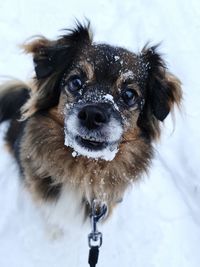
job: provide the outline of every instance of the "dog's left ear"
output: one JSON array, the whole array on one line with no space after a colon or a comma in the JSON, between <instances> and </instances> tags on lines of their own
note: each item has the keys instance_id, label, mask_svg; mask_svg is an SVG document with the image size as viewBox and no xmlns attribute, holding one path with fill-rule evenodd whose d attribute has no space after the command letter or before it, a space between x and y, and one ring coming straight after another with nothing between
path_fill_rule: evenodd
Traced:
<instances>
[{"instance_id":1,"label":"dog's left ear","mask_svg":"<svg viewBox=\"0 0 200 267\"><path fill-rule=\"evenodd\" d=\"M168 71L165 63L161 56L157 51L157 46L147 48L146 46L142 51L141 56L144 63L146 67L147 74L146 89L147 100L151 108L152 113L158 120L163 121L167 116L174 106L174 104L180 105L182 97L181 83L179 79L169 72Z\"/></svg>"},{"instance_id":2,"label":"dog's left ear","mask_svg":"<svg viewBox=\"0 0 200 267\"><path fill-rule=\"evenodd\" d=\"M66 51L66 49L55 41L52 41L42 36L37 38L29 43L25 44L24 45L23 47L26 53L30 53L33 54L33 59L36 77L38 81L39 80L49 77L56 69L56 67L59 61Z\"/></svg>"}]
</instances>

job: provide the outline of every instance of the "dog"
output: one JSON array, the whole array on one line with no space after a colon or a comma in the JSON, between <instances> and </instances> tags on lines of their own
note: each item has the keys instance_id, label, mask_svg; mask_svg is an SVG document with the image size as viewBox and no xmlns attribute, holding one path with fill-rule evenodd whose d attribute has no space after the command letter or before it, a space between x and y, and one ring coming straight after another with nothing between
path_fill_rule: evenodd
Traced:
<instances>
[{"instance_id":1,"label":"dog","mask_svg":"<svg viewBox=\"0 0 200 267\"><path fill-rule=\"evenodd\" d=\"M126 190L148 170L153 156L153 143L159 139L161 131L161 125L169 113L173 111L175 105L180 106L182 96L181 83L178 78L168 71L166 64L158 51L158 47L146 45L140 53L136 54L123 48L93 42L90 24L82 24L78 22L75 28L68 31L56 40L50 40L44 37L37 37L23 45L25 52L32 54L34 63L35 75L30 83L26 84L20 81L10 81L0 86L0 122L9 120L9 127L5 136L6 143L18 163L22 182L31 194L34 200L45 207L52 203L61 203L69 211L74 210L74 214L83 212L83 216L87 218L91 211L91 206L94 199L108 206L107 217L111 214L112 210L123 197Z\"/></svg>"}]
</instances>

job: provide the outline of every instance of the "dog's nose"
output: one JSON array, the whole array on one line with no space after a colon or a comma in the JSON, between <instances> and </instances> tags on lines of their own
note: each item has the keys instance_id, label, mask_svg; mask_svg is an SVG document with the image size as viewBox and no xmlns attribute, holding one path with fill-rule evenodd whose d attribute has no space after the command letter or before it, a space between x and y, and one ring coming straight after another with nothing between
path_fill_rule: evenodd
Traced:
<instances>
[{"instance_id":1,"label":"dog's nose","mask_svg":"<svg viewBox=\"0 0 200 267\"><path fill-rule=\"evenodd\" d=\"M109 114L107 114L107 112L100 107L95 105L88 105L84 107L83 107L78 114L78 117L82 125L88 128L89 129L95 129L100 127L107 123L109 119Z\"/></svg>"}]
</instances>

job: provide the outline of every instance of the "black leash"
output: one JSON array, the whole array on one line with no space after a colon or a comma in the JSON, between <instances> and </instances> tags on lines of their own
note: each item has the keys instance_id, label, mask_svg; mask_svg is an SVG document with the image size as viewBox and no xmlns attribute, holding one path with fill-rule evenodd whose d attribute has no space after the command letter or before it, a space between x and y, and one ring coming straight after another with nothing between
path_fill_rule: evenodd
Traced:
<instances>
[{"instance_id":1,"label":"black leash","mask_svg":"<svg viewBox=\"0 0 200 267\"><path fill-rule=\"evenodd\" d=\"M103 239L102 237L102 233L98 231L97 227L97 223L98 223L100 219L102 219L105 215L107 211L107 207L106 204L102 204L97 200L93 200L92 204L91 221L92 227L92 231L88 236L88 243L90 248L89 253L88 264L89 262L90 267L95 267L98 261L99 252L99 248L101 247Z\"/></svg>"},{"instance_id":2,"label":"black leash","mask_svg":"<svg viewBox=\"0 0 200 267\"><path fill-rule=\"evenodd\" d=\"M88 264L89 262L90 267L95 267L98 261L99 252L99 248L98 246L94 246L90 248L89 253Z\"/></svg>"}]
</instances>

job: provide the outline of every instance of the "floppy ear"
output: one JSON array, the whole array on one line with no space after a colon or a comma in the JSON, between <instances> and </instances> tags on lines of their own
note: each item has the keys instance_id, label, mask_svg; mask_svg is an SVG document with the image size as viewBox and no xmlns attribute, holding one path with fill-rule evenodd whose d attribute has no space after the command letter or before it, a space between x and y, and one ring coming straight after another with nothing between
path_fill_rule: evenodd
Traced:
<instances>
[{"instance_id":1,"label":"floppy ear","mask_svg":"<svg viewBox=\"0 0 200 267\"><path fill-rule=\"evenodd\" d=\"M146 92L150 107L153 114L158 120L162 121L166 118L169 113L173 108L175 104L179 105L181 101L182 97L181 83L179 79L169 72L168 71L165 63L160 55L157 51L157 46L149 48L145 47L142 51L142 56L143 60L148 67L147 74Z\"/></svg>"},{"instance_id":2,"label":"floppy ear","mask_svg":"<svg viewBox=\"0 0 200 267\"><path fill-rule=\"evenodd\" d=\"M33 60L37 79L45 78L49 76L54 70L55 65L53 61L55 60L55 55L51 52L55 51L56 43L47 39L44 37L40 37L29 43L23 45L25 52L34 54L33 55Z\"/></svg>"},{"instance_id":3,"label":"floppy ear","mask_svg":"<svg viewBox=\"0 0 200 267\"><path fill-rule=\"evenodd\" d=\"M92 35L90 31L90 22L86 25L82 25L77 20L76 29L66 29L70 34L63 35L58 39L54 41L49 40L42 36L36 39L31 42L24 44L23 47L26 53L33 53L33 60L36 74L36 78L39 80L45 78L46 78L59 69L63 64L67 69L67 66L70 62L79 46L93 42L92 41Z\"/></svg>"},{"instance_id":4,"label":"floppy ear","mask_svg":"<svg viewBox=\"0 0 200 267\"><path fill-rule=\"evenodd\" d=\"M90 23L86 26L81 24L77 21L76 29L68 30L68 34L62 36L58 39L54 41L49 40L44 37L40 37L28 43L23 46L25 51L32 54L33 58L36 76L33 87L34 87L30 100L23 106L22 111L24 119L30 116L39 110L44 110L54 106L58 104L60 93L60 80L63 74L71 65L75 56L80 50L83 46L92 42L91 36L89 31Z\"/></svg>"}]
</instances>

